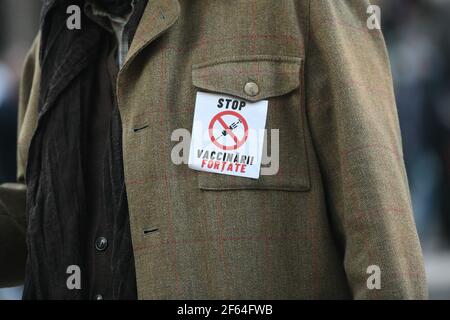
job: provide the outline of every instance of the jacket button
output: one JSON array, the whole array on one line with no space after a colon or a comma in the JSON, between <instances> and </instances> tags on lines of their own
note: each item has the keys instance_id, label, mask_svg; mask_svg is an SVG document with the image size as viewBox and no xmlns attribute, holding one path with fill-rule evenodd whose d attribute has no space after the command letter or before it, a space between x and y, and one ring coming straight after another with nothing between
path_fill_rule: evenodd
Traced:
<instances>
[{"instance_id":1,"label":"jacket button","mask_svg":"<svg viewBox=\"0 0 450 320\"><path fill-rule=\"evenodd\" d=\"M257 95L258 95L259 91L259 86L254 82L247 82L244 87L244 91L246 95L253 97Z\"/></svg>"},{"instance_id":2,"label":"jacket button","mask_svg":"<svg viewBox=\"0 0 450 320\"><path fill-rule=\"evenodd\" d=\"M94 300L103 300L103 296L101 294L97 294L94 296Z\"/></svg>"},{"instance_id":3,"label":"jacket button","mask_svg":"<svg viewBox=\"0 0 450 320\"><path fill-rule=\"evenodd\" d=\"M95 242L95 247L97 251L102 251L106 250L107 246L108 246L108 242L106 238L104 237L98 237Z\"/></svg>"}]
</instances>

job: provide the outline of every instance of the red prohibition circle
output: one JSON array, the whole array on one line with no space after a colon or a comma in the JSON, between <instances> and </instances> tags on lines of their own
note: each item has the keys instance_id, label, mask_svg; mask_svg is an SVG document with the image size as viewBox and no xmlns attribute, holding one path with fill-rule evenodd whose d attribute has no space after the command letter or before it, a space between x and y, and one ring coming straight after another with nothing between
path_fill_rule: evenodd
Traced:
<instances>
[{"instance_id":1,"label":"red prohibition circle","mask_svg":"<svg viewBox=\"0 0 450 320\"><path fill-rule=\"evenodd\" d=\"M234 111L223 111L214 116L209 125L209 135L212 142L218 147L224 150L235 150L241 147L246 141L248 137L248 124L244 117L240 114ZM231 115L236 117L240 120L244 127L244 136L240 139L236 136L230 128L225 122L222 117L227 115ZM229 146L224 145L217 141L216 137L214 137L213 128L217 121L224 129L233 139L235 143L233 145Z\"/></svg>"}]
</instances>

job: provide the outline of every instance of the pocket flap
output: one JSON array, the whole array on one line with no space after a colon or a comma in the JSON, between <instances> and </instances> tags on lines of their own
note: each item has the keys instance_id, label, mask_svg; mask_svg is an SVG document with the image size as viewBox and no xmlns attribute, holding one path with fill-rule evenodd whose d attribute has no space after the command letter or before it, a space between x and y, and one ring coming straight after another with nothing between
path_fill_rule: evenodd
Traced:
<instances>
[{"instance_id":1,"label":"pocket flap","mask_svg":"<svg viewBox=\"0 0 450 320\"><path fill-rule=\"evenodd\" d=\"M230 58L226 58L212 62L207 62L193 65L192 70L192 77L193 85L204 90L229 94L250 101L257 101L272 97L284 95L298 88L300 84L300 71L302 59L297 57L275 56L260 55L258 56L245 56Z\"/></svg>"}]
</instances>

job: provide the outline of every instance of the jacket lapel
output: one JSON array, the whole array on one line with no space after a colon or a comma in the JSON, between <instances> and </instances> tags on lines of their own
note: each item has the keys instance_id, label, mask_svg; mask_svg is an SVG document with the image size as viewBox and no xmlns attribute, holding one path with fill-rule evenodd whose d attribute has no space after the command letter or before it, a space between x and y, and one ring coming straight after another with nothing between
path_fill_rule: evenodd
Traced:
<instances>
[{"instance_id":1,"label":"jacket lapel","mask_svg":"<svg viewBox=\"0 0 450 320\"><path fill-rule=\"evenodd\" d=\"M178 0L153 0L148 2L143 14L141 21L137 29L130 47L123 69L124 71L126 69L128 64L135 58L138 53L173 25L178 19L180 12L180 6Z\"/></svg>"}]
</instances>

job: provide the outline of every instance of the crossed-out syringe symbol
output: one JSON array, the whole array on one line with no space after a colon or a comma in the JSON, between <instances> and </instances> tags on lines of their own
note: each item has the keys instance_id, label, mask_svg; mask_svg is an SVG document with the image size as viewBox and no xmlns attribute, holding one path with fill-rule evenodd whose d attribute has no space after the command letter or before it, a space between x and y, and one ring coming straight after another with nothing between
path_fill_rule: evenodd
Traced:
<instances>
[{"instance_id":1,"label":"crossed-out syringe symbol","mask_svg":"<svg viewBox=\"0 0 450 320\"><path fill-rule=\"evenodd\" d=\"M235 130L238 126L238 125L242 123L241 119L237 120L239 121L234 122L228 126L228 129L232 130L231 131ZM218 137L214 139L217 140L223 136L224 137L228 135L227 129L225 129L221 132L221 136L218 136ZM236 138L238 137L234 136L234 140L238 139Z\"/></svg>"}]
</instances>

